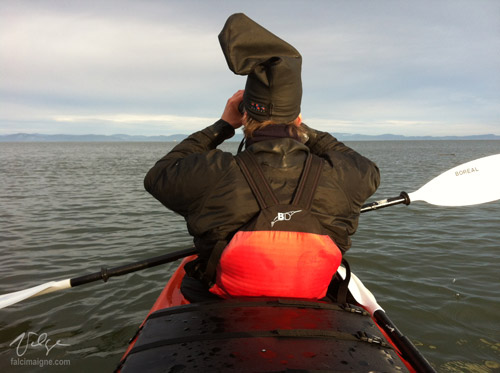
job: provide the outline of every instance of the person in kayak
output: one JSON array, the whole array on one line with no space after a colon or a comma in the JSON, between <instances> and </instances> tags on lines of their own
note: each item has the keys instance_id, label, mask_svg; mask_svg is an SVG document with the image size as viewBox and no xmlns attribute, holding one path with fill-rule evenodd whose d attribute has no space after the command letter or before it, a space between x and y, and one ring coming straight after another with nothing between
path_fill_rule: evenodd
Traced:
<instances>
[{"instance_id":1,"label":"person in kayak","mask_svg":"<svg viewBox=\"0 0 500 373\"><path fill-rule=\"evenodd\" d=\"M376 191L380 181L379 170L374 163L340 142L329 133L314 130L303 123L301 117L302 84L301 79L301 56L296 49L243 14L239 13L230 16L218 37L229 67L234 73L247 76L245 89L237 92L228 100L220 120L202 130L192 134L156 163L147 174L144 181L146 190L168 208L183 216L199 254L197 259L187 264L181 290L186 298L192 302L221 297L242 296L276 296L320 299L324 297L342 256L351 246L350 236L356 232L361 205ZM245 149L236 155L216 148L232 136L240 126L244 131ZM261 216L267 210L268 223L257 222Z\"/></svg>"}]
</instances>

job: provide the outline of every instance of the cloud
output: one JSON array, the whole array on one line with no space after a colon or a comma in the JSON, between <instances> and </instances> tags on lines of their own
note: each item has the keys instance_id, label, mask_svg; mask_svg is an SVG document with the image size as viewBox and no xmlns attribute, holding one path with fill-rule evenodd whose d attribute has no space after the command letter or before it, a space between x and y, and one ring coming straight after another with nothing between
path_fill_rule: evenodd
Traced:
<instances>
[{"instance_id":1,"label":"cloud","mask_svg":"<svg viewBox=\"0 0 500 373\"><path fill-rule=\"evenodd\" d=\"M207 67L218 65L215 61L222 62L215 33L204 33L199 30L187 29L179 23L167 24L152 23L147 20L112 18L108 16L89 16L43 12L33 17L29 13L10 18L3 23L1 46L3 51L8 51L2 59L2 67L6 74L1 85L11 87L19 91L65 95L71 93L76 93L81 96L92 94L100 96L137 96L142 92L184 91L193 87L185 78L187 70L192 73L192 82L196 81L208 72L200 70L200 55Z\"/></svg>"},{"instance_id":2,"label":"cloud","mask_svg":"<svg viewBox=\"0 0 500 373\"><path fill-rule=\"evenodd\" d=\"M303 55L303 116L339 124L348 123L373 134L391 131L401 135L409 131L424 135L444 130L451 135L469 131L458 123L500 134L500 87L500 32L496 15L500 10L500 3L493 1L451 1L407 3L388 1L317 1L313 3L301 1L230 1L121 1L91 2L44 1L28 2L20 1L0 2L0 68L2 72L0 83L0 132L6 132L43 122L46 131L62 130L83 131L87 129L136 133L145 130L141 123L151 123L147 130L176 131L175 123L183 122L183 131L192 132L207 120L219 117L228 96L244 85L245 79L230 73L219 47L217 35L229 14L241 10L295 46ZM81 118L64 123L53 118ZM123 115L138 121L119 121ZM165 119L166 126L154 126ZM418 123L440 123L427 126ZM101 127L92 126L99 120ZM86 123L83 118L94 118Z\"/></svg>"},{"instance_id":3,"label":"cloud","mask_svg":"<svg viewBox=\"0 0 500 373\"><path fill-rule=\"evenodd\" d=\"M172 134L185 133L185 128L188 127L202 128L215 122L218 118L197 117L166 115L154 115L132 114L112 114L110 115L86 115L56 116L50 119L58 123L63 123L67 125L84 124L88 125L90 123L103 125L109 128L119 128L129 130L127 133L132 133L129 131L135 131L141 127L141 131L134 134L144 133L151 134ZM117 133L112 131L110 134Z\"/></svg>"}]
</instances>

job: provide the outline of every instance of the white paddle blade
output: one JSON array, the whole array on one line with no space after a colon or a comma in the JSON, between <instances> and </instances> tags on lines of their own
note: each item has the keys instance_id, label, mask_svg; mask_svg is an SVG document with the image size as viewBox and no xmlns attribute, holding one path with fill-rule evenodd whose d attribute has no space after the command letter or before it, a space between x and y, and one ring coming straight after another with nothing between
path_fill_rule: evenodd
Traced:
<instances>
[{"instance_id":1,"label":"white paddle blade","mask_svg":"<svg viewBox=\"0 0 500 373\"><path fill-rule=\"evenodd\" d=\"M351 277L348 286L349 291L355 300L362 306L372 315L378 310L383 310L381 306L377 303L376 299L372 293L367 289L359 278L355 274L351 272ZM344 280L347 272L344 267L339 267L337 271Z\"/></svg>"},{"instance_id":2,"label":"white paddle blade","mask_svg":"<svg viewBox=\"0 0 500 373\"><path fill-rule=\"evenodd\" d=\"M1 309L29 298L48 293L64 289L71 288L70 279L65 280L48 282L31 288L11 293L0 295L0 309Z\"/></svg>"},{"instance_id":3,"label":"white paddle blade","mask_svg":"<svg viewBox=\"0 0 500 373\"><path fill-rule=\"evenodd\" d=\"M434 205L447 206L466 206L490 202L500 199L500 154L481 158L458 166L443 173L429 182L413 193L409 193L410 201L424 201Z\"/></svg>"}]
</instances>

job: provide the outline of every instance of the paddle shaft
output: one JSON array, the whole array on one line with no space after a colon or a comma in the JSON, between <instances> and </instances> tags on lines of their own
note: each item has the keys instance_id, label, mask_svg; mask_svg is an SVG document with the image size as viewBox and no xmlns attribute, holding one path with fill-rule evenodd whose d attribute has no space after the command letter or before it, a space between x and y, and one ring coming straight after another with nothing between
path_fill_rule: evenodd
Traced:
<instances>
[{"instance_id":1,"label":"paddle shaft","mask_svg":"<svg viewBox=\"0 0 500 373\"><path fill-rule=\"evenodd\" d=\"M109 268L103 267L101 271L70 279L71 287L73 287L101 280L105 282L111 277L119 276L160 265L175 261L190 255L196 254L196 250L193 246L189 248L183 249L171 253L147 259L137 262L115 267Z\"/></svg>"},{"instance_id":2,"label":"paddle shaft","mask_svg":"<svg viewBox=\"0 0 500 373\"><path fill-rule=\"evenodd\" d=\"M394 343L400 352L403 358L409 362L419 373L436 372L427 360L407 337L401 333L395 325L389 318L383 310L380 309L374 312L373 316L377 322Z\"/></svg>"},{"instance_id":3,"label":"paddle shaft","mask_svg":"<svg viewBox=\"0 0 500 373\"><path fill-rule=\"evenodd\" d=\"M363 205L360 210L361 213L376 210L387 207L399 204L403 204L408 205L410 204L410 199L408 193L402 191L399 196L390 198L369 203Z\"/></svg>"}]
</instances>

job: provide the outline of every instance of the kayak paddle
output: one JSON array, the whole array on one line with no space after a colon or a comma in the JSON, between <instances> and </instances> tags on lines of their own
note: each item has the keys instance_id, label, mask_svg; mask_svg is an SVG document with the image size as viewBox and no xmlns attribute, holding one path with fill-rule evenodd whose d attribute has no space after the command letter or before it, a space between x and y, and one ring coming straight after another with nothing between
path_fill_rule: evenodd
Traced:
<instances>
[{"instance_id":1,"label":"kayak paddle","mask_svg":"<svg viewBox=\"0 0 500 373\"><path fill-rule=\"evenodd\" d=\"M415 201L424 201L433 205L446 206L465 206L486 203L500 199L500 154L496 154L471 161L455 167L445 172L433 179L416 191L412 193L401 192L399 196L366 204L362 206L360 212L366 212L402 203L407 205Z\"/></svg>"},{"instance_id":2,"label":"kayak paddle","mask_svg":"<svg viewBox=\"0 0 500 373\"><path fill-rule=\"evenodd\" d=\"M418 367L418 372L436 372L426 359L407 337L401 332L387 315L381 306L377 302L376 298L355 274L351 272L348 287L349 291L357 303L367 310L378 323L384 331L389 336L406 360L411 362L413 367ZM347 273L345 267L338 267L338 272L344 280Z\"/></svg>"},{"instance_id":3,"label":"kayak paddle","mask_svg":"<svg viewBox=\"0 0 500 373\"><path fill-rule=\"evenodd\" d=\"M418 190L412 193L401 192L400 196L378 201L363 205L360 212L365 212L403 203L407 205L414 201L424 201L435 205L448 206L464 206L485 203L500 199L500 154L478 159L458 166L447 171L430 181ZM100 280L106 281L111 277L118 276L178 260L187 256L196 254L195 248L187 248L175 252L129 264L108 269L104 268L99 272L70 279L49 282L27 289L11 293L0 295L0 309L27 299L40 295ZM371 305L373 313L380 307L369 298L360 300L363 305Z\"/></svg>"},{"instance_id":4,"label":"kayak paddle","mask_svg":"<svg viewBox=\"0 0 500 373\"><path fill-rule=\"evenodd\" d=\"M74 278L57 281L52 281L27 289L11 293L0 295L0 309L27 299L56 291L74 287L92 282L103 280L105 283L111 277L119 276L160 265L172 262L190 255L196 254L196 250L194 246L156 257L124 265L111 268L104 267L98 272Z\"/></svg>"}]
</instances>

